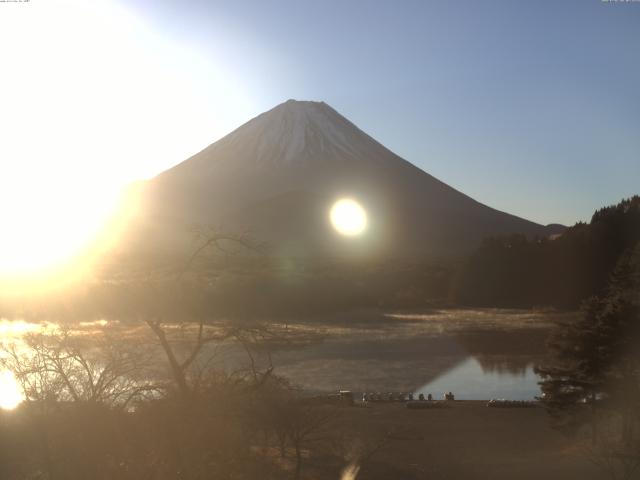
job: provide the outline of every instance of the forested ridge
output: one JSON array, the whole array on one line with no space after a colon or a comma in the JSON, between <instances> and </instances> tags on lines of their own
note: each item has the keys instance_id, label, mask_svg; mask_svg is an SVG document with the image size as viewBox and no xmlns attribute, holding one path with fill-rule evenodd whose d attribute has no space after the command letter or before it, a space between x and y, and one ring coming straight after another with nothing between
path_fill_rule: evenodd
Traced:
<instances>
[{"instance_id":1,"label":"forested ridge","mask_svg":"<svg viewBox=\"0 0 640 480\"><path fill-rule=\"evenodd\" d=\"M522 235L488 238L457 270L451 285L452 299L455 303L478 306L524 307L549 306L561 308L577 308L584 299L602 293L619 258L640 241L640 196L633 196L617 204L597 210L589 223L577 223L555 238L528 238Z\"/></svg>"}]
</instances>

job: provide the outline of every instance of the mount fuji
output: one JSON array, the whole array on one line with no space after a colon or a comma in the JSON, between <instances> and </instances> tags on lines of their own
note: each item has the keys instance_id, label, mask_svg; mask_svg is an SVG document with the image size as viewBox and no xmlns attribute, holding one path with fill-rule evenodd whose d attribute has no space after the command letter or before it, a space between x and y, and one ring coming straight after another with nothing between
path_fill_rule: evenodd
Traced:
<instances>
[{"instance_id":1,"label":"mount fuji","mask_svg":"<svg viewBox=\"0 0 640 480\"><path fill-rule=\"evenodd\" d=\"M188 240L188 226L196 224L213 226L227 232L245 232L255 239L266 242L270 253L277 256L310 257L371 256L381 258L424 258L462 254L477 246L484 237L512 233L545 236L558 232L558 226L544 226L488 207L452 188L393 153L323 102L289 100L258 116L190 158L150 180L143 186L144 221L137 226L138 234L148 239L151 235L165 249L178 248ZM369 223L365 233L356 237L343 237L332 229L329 219L329 211L334 201L344 197L356 199L367 212Z\"/></svg>"}]
</instances>

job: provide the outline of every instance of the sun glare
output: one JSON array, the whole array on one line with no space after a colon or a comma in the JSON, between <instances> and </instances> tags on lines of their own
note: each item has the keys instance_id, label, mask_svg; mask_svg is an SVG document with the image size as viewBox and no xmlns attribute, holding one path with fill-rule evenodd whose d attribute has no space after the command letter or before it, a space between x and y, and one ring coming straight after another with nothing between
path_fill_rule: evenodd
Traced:
<instances>
[{"instance_id":1,"label":"sun glare","mask_svg":"<svg viewBox=\"0 0 640 480\"><path fill-rule=\"evenodd\" d=\"M225 131L227 122L232 125L245 116L249 106L240 82L230 76L216 57L163 37L136 16L124 3L102 0L48 0L44 2L2 4L0 19L0 46L4 72L0 94L0 130L3 134L0 144L0 217L2 221L0 240L0 276L39 275L42 270L58 270L92 246L97 236L102 234L106 219L113 213L121 193L131 182L150 177L188 157Z\"/></svg>"},{"instance_id":2,"label":"sun glare","mask_svg":"<svg viewBox=\"0 0 640 480\"><path fill-rule=\"evenodd\" d=\"M16 408L24 399L22 393L13 373L10 371L6 370L0 373L0 408L7 410Z\"/></svg>"},{"instance_id":3,"label":"sun glare","mask_svg":"<svg viewBox=\"0 0 640 480\"><path fill-rule=\"evenodd\" d=\"M347 198L343 198L335 202L332 207L330 213L330 219L333 226L338 233L347 236L354 236L362 234L365 230L367 226L367 214L363 207L355 200Z\"/></svg>"}]
</instances>

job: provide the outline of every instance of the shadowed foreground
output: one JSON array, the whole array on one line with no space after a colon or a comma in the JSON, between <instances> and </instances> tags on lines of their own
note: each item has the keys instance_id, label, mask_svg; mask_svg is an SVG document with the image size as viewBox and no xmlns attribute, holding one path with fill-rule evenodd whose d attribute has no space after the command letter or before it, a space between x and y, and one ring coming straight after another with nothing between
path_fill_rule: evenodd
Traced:
<instances>
[{"instance_id":1,"label":"shadowed foreground","mask_svg":"<svg viewBox=\"0 0 640 480\"><path fill-rule=\"evenodd\" d=\"M602 472L593 467L574 443L550 428L547 416L543 408L487 408L482 401L453 402L449 408L414 410L406 409L403 404L377 404L371 408L351 408L342 420L344 427L358 431L360 438L374 437L381 431L387 432L387 442L361 465L357 479L487 479L602 479ZM328 475L321 476L311 478L332 478Z\"/></svg>"}]
</instances>

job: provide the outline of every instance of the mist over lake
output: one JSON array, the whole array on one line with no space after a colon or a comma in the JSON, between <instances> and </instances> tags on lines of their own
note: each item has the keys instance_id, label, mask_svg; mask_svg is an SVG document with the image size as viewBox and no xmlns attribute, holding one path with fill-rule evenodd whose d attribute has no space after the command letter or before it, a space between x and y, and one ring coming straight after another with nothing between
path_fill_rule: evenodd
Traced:
<instances>
[{"instance_id":1,"label":"mist over lake","mask_svg":"<svg viewBox=\"0 0 640 480\"><path fill-rule=\"evenodd\" d=\"M306 343L297 346L277 345L266 348L277 371L309 394L328 393L339 390L352 390L358 392L400 392L431 393L439 398L446 390L458 393L460 399L487 400L491 398L530 399L539 394L538 378L533 372L533 366L546 360L545 342L555 321L568 317L563 314L501 309L436 309L428 311L399 312L395 311L361 310L320 317L303 323L289 322L285 328L306 332ZM138 337L140 342L151 343L144 330L126 325L97 322L78 325L76 331L90 347L92 337L109 331L111 335ZM220 361L230 371L247 364L243 352L232 345L220 344L208 348L221 350ZM5 323L5 330L13 332L13 340L19 343L22 335L44 328L52 330L58 328L51 324L41 327L36 324ZM256 361L266 361L262 353ZM156 351L159 361L162 352Z\"/></svg>"}]
</instances>

